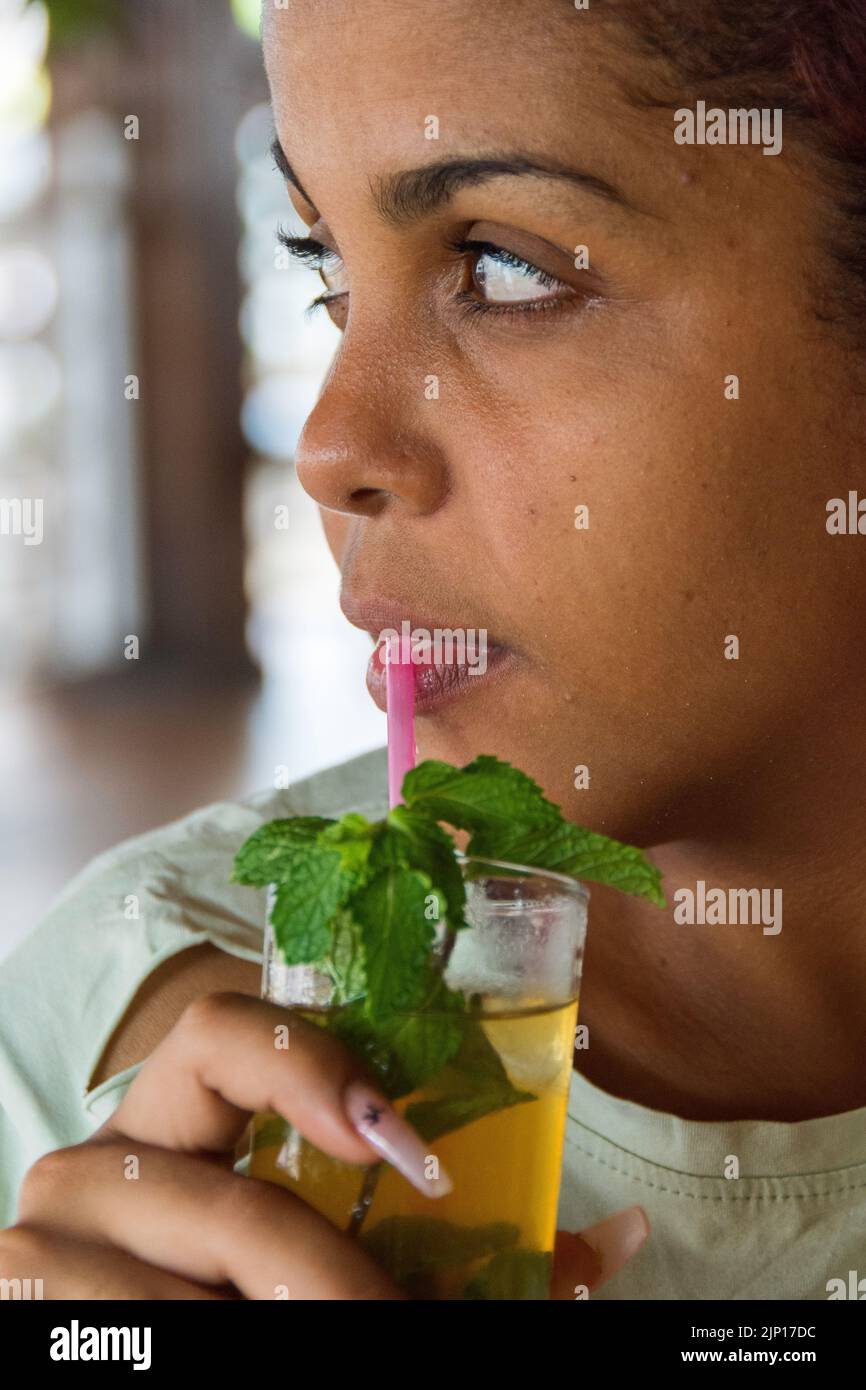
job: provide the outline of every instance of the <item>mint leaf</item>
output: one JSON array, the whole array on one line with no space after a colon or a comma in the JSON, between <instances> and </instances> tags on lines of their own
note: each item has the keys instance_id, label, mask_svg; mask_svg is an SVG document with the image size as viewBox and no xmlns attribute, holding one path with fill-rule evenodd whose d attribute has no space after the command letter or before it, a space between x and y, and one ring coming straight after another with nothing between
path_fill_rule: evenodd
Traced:
<instances>
[{"instance_id":1,"label":"mint leaf","mask_svg":"<svg viewBox=\"0 0 866 1390\"><path fill-rule=\"evenodd\" d=\"M401 794L407 807L459 828L475 831L498 825L507 827L515 822L527 828L556 822L562 818L557 808L545 799L540 788L533 780L510 764L489 755L481 755L462 769L434 760L424 761L405 775Z\"/></svg>"},{"instance_id":2,"label":"mint leaf","mask_svg":"<svg viewBox=\"0 0 866 1390\"><path fill-rule=\"evenodd\" d=\"M355 1054L364 1060L389 1098L394 1099L409 1094L437 1075L460 1048L465 1026L462 996L447 989L440 981L426 1011L409 1015L396 1014L374 1022L367 1014L363 1000L328 1015L326 1026L345 1042Z\"/></svg>"},{"instance_id":3,"label":"mint leaf","mask_svg":"<svg viewBox=\"0 0 866 1390\"><path fill-rule=\"evenodd\" d=\"M330 1002L334 1006L340 1006L364 995L366 991L366 977L360 929L348 909L339 908L336 912L331 924L331 938L329 952L320 960L312 963L320 972L329 975L334 984L334 993Z\"/></svg>"},{"instance_id":4,"label":"mint leaf","mask_svg":"<svg viewBox=\"0 0 866 1390\"><path fill-rule=\"evenodd\" d=\"M282 1146L291 1133L291 1125L283 1117L276 1115L271 1115L260 1123L253 1131L250 1149L252 1153L265 1148Z\"/></svg>"},{"instance_id":5,"label":"mint leaf","mask_svg":"<svg viewBox=\"0 0 866 1390\"><path fill-rule=\"evenodd\" d=\"M576 878L602 883L664 906L660 873L646 858L642 851L564 820L559 808L545 798L538 784L510 764L484 754L460 770L433 759L420 764L404 778L403 795L409 810L472 832L466 854L561 872Z\"/></svg>"},{"instance_id":6,"label":"mint leaf","mask_svg":"<svg viewBox=\"0 0 866 1390\"><path fill-rule=\"evenodd\" d=\"M241 847L235 856L231 881L251 886L260 887L286 880L291 874L295 865L315 842L320 832L335 822L319 817L296 817L269 821L252 834Z\"/></svg>"},{"instance_id":7,"label":"mint leaf","mask_svg":"<svg viewBox=\"0 0 866 1390\"><path fill-rule=\"evenodd\" d=\"M434 1001L424 1004L424 1011L407 1016L398 1014L379 1024L380 1035L387 1044L399 1065L400 1071L407 1084L401 1094L408 1094L439 1074L461 1047L466 1026L462 996L442 986Z\"/></svg>"},{"instance_id":8,"label":"mint leaf","mask_svg":"<svg viewBox=\"0 0 866 1390\"><path fill-rule=\"evenodd\" d=\"M628 893L645 898L659 906L665 906L659 870L648 861L642 851L561 819L559 823L529 829L513 824L506 828L497 825L481 829L474 834L467 848L467 854L556 871L579 879L608 885Z\"/></svg>"},{"instance_id":9,"label":"mint leaf","mask_svg":"<svg viewBox=\"0 0 866 1390\"><path fill-rule=\"evenodd\" d=\"M435 885L441 889L445 897L448 926L451 931L457 931L466 925L464 914L466 898L463 877L452 837L434 820L399 804L389 812L386 827L389 833L389 841L396 838L395 853L405 852L407 863L412 867L427 874Z\"/></svg>"},{"instance_id":10,"label":"mint leaf","mask_svg":"<svg viewBox=\"0 0 866 1390\"><path fill-rule=\"evenodd\" d=\"M499 1054L487 1036L481 1023L477 1021L467 1022L460 1048L454 1063L455 1069L476 1080L481 1080L487 1085L501 1087L510 1086L509 1079Z\"/></svg>"},{"instance_id":11,"label":"mint leaf","mask_svg":"<svg viewBox=\"0 0 866 1390\"><path fill-rule=\"evenodd\" d=\"M284 962L289 965L313 962L328 952L331 942L330 923L354 879L343 870L339 851L311 840L303 853L295 858L289 879L277 883L271 919L275 940Z\"/></svg>"},{"instance_id":12,"label":"mint leaf","mask_svg":"<svg viewBox=\"0 0 866 1390\"><path fill-rule=\"evenodd\" d=\"M537 1099L533 1093L519 1090L512 1085L499 1056L479 1022L466 1020L459 1049L437 1082L438 1096L409 1104L404 1116L424 1140L430 1141L474 1122L493 1112Z\"/></svg>"},{"instance_id":13,"label":"mint leaf","mask_svg":"<svg viewBox=\"0 0 866 1390\"><path fill-rule=\"evenodd\" d=\"M537 1099L531 1093L512 1091L508 1093L491 1090L487 1092L473 1089L463 1094L450 1094L434 1100L413 1103L406 1109L406 1119L425 1141L431 1142L444 1135L464 1127L490 1114L523 1102Z\"/></svg>"},{"instance_id":14,"label":"mint leaf","mask_svg":"<svg viewBox=\"0 0 866 1390\"><path fill-rule=\"evenodd\" d=\"M406 835L401 834L386 820L380 823L377 835L369 857L369 868L371 875L385 869L396 867L409 868L416 867L412 864L410 843Z\"/></svg>"},{"instance_id":15,"label":"mint leaf","mask_svg":"<svg viewBox=\"0 0 866 1390\"><path fill-rule=\"evenodd\" d=\"M338 849L341 865L346 874L355 884L359 884L366 876L368 860L379 828L358 813L350 813L323 829L318 836L318 843Z\"/></svg>"},{"instance_id":16,"label":"mint leaf","mask_svg":"<svg viewBox=\"0 0 866 1390\"><path fill-rule=\"evenodd\" d=\"M393 1100L412 1091L415 1085L395 1051L383 1038L380 1027L372 1021L366 1011L365 1000L361 999L328 1013L325 1019L325 1027L343 1042L354 1055L364 1062L386 1096Z\"/></svg>"},{"instance_id":17,"label":"mint leaf","mask_svg":"<svg viewBox=\"0 0 866 1390\"><path fill-rule=\"evenodd\" d=\"M486 1300L545 1300L549 1298L550 1282L552 1271L552 1257L550 1253L524 1250L507 1250L494 1255L491 1260L476 1273L464 1291L463 1299Z\"/></svg>"},{"instance_id":18,"label":"mint leaf","mask_svg":"<svg viewBox=\"0 0 866 1390\"><path fill-rule=\"evenodd\" d=\"M417 1007L423 1000L428 982L429 959L435 933L435 922L444 909L442 895L433 887L429 876L407 868L392 866L381 871L351 897L351 911L360 926L365 956L367 980L367 1010L371 1019Z\"/></svg>"},{"instance_id":19,"label":"mint leaf","mask_svg":"<svg viewBox=\"0 0 866 1390\"><path fill-rule=\"evenodd\" d=\"M514 1245L519 1236L519 1228L511 1223L501 1222L474 1227L463 1227L433 1217L401 1215L385 1218L360 1237L360 1244L399 1286L409 1279L437 1268L465 1264Z\"/></svg>"}]
</instances>

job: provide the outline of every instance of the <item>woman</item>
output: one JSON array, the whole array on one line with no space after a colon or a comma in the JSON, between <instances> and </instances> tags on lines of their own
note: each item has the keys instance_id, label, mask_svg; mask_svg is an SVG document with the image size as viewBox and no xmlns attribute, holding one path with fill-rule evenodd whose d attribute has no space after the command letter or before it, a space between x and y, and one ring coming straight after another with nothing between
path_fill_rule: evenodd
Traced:
<instances>
[{"instance_id":1,"label":"woman","mask_svg":"<svg viewBox=\"0 0 866 1390\"><path fill-rule=\"evenodd\" d=\"M532 773L570 818L647 848L663 873L669 910L595 890L581 1010L590 1046L576 1054L560 1209L561 1240L556 1289L614 1298L822 1298L862 1260L866 1158L863 710L866 546L857 529L866 403L863 348L866 335L866 15L861 0L663 0L657 4L502 0L495 11L459 0L320 4L265 5L264 45L283 175L310 237L292 248L322 271L323 306L345 334L296 458L342 572L345 615L374 634L398 621L486 630L489 674L421 705L419 755L461 763L489 751ZM301 1299L398 1296L348 1240L287 1194L231 1173L231 1150L250 1109L278 1108L329 1153L360 1164L372 1153L357 1124L368 1082L332 1039L302 1032L290 1055L273 1053L273 1008L257 1000L262 910L255 892L224 884L232 855L253 827L276 814L382 813L385 765L377 753L293 788L207 809L95 860L2 972L4 1220L0 1275L39 1268L54 1296L271 1297L279 1284ZM412 1140L392 1122L394 1143L409 1164ZM141 1181L124 1181L127 1155L139 1156ZM832 527L836 498L854 527Z\"/></svg>"}]
</instances>

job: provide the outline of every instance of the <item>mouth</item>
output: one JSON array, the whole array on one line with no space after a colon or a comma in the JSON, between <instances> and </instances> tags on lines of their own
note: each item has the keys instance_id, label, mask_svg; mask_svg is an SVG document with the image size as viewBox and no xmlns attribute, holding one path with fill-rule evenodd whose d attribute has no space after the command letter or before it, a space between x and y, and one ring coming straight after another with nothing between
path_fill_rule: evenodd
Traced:
<instances>
[{"instance_id":1,"label":"mouth","mask_svg":"<svg viewBox=\"0 0 866 1390\"><path fill-rule=\"evenodd\" d=\"M345 594L340 599L342 609L349 622L370 634L376 644L367 665L366 682L368 691L379 710L387 711L387 670L386 649L390 642L395 645L398 660L411 662L414 671L415 711L417 715L430 714L453 702L498 682L518 660L515 649L492 637L485 627L465 627L410 615L403 604L381 600L362 601Z\"/></svg>"}]
</instances>

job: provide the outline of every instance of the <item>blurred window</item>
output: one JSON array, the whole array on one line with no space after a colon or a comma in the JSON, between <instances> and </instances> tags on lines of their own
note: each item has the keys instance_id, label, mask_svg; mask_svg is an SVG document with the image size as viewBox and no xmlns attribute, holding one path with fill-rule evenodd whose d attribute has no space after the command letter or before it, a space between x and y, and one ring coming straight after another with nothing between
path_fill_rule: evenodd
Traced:
<instances>
[{"instance_id":1,"label":"blurred window","mask_svg":"<svg viewBox=\"0 0 866 1390\"><path fill-rule=\"evenodd\" d=\"M286 767L293 779L384 742L384 720L366 694L364 674L372 643L344 620L338 606L339 574L325 544L317 509L298 482L292 461L303 424L314 405L340 337L325 311L306 318L303 311L318 292L316 276L289 259L276 240L277 227L305 236L307 228L295 214L269 149L274 134L271 107L261 103L247 112L237 128L238 202L242 223L240 266L244 290L240 328L246 354L242 427L251 450L246 499L248 634L249 648L263 671L263 689L252 727L253 765L260 779L273 780L275 767Z\"/></svg>"},{"instance_id":2,"label":"blurred window","mask_svg":"<svg viewBox=\"0 0 866 1390\"><path fill-rule=\"evenodd\" d=\"M116 119L99 110L83 111L50 133L51 86L46 64L49 20L41 0L0 0L0 681L7 691L41 680L91 674L120 660L122 635L139 629L141 601L134 416L124 395L124 378L132 371L129 232L125 210L128 152Z\"/></svg>"}]
</instances>

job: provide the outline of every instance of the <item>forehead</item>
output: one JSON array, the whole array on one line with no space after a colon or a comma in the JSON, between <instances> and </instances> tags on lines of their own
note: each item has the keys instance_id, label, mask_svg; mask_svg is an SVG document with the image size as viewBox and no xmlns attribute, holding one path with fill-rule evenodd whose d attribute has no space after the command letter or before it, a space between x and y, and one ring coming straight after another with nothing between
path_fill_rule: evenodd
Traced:
<instances>
[{"instance_id":1,"label":"forehead","mask_svg":"<svg viewBox=\"0 0 866 1390\"><path fill-rule=\"evenodd\" d=\"M264 0L262 20L266 58L287 57L287 49L299 54L306 52L326 71L332 55L357 55L365 60L357 74L360 86L369 86L371 76L397 76L392 67L396 57L407 88L418 71L431 78L454 68L464 75L477 62L485 66L494 61L505 71L516 63L540 66L597 26L595 16L573 10L568 0L497 0L494 8L469 0L359 0ZM371 73L367 61L382 69L381 74Z\"/></svg>"},{"instance_id":2,"label":"forehead","mask_svg":"<svg viewBox=\"0 0 866 1390\"><path fill-rule=\"evenodd\" d=\"M612 182L630 185L638 197L648 150L675 163L669 113L634 109L623 94L624 79L637 76L636 60L621 31L561 0L500 0L493 6L462 0L370 0L290 0L285 9L265 0L263 27L265 59L278 134L293 166L313 198L354 169L368 178L454 152L506 147L573 159ZM436 120L436 138L430 139L431 116Z\"/></svg>"}]
</instances>

